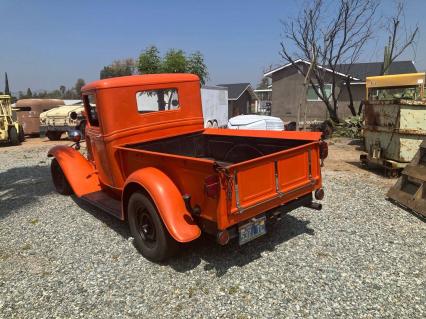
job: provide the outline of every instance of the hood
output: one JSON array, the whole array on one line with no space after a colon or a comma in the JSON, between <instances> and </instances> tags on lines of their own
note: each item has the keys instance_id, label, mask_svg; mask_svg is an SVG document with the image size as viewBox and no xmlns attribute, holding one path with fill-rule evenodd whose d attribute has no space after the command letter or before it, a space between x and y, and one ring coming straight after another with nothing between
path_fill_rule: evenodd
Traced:
<instances>
[{"instance_id":1,"label":"hood","mask_svg":"<svg viewBox=\"0 0 426 319\"><path fill-rule=\"evenodd\" d=\"M67 106L63 106L57 107L47 111L40 114L40 117L52 117L67 116L70 112L75 111L75 112L80 113L84 110L84 106L82 105L69 105Z\"/></svg>"}]
</instances>

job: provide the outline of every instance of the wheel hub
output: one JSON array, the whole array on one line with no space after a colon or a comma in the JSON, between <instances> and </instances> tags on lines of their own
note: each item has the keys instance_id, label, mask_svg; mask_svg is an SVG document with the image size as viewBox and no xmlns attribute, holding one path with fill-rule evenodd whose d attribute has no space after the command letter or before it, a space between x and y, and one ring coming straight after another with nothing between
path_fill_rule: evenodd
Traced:
<instances>
[{"instance_id":1,"label":"wheel hub","mask_svg":"<svg viewBox=\"0 0 426 319\"><path fill-rule=\"evenodd\" d=\"M144 210L142 212L140 211L138 215L138 224L139 232L141 236L144 241L153 242L155 241L156 237L155 228L152 220L150 215Z\"/></svg>"}]
</instances>

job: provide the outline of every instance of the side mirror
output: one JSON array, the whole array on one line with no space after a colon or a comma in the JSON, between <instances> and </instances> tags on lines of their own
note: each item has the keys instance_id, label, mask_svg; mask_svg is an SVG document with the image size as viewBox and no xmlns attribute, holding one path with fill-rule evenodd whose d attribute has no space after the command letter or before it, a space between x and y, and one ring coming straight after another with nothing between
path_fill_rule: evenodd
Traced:
<instances>
[{"instance_id":1,"label":"side mirror","mask_svg":"<svg viewBox=\"0 0 426 319\"><path fill-rule=\"evenodd\" d=\"M81 132L78 130L72 130L68 132L68 139L76 143L80 142L81 138Z\"/></svg>"}]
</instances>

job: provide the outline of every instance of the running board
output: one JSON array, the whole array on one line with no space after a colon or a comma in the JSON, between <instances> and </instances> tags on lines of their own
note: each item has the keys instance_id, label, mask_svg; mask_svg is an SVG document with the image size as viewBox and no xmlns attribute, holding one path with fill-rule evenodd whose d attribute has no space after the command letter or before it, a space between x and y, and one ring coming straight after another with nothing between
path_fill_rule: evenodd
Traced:
<instances>
[{"instance_id":1,"label":"running board","mask_svg":"<svg viewBox=\"0 0 426 319\"><path fill-rule=\"evenodd\" d=\"M121 201L113 198L106 193L102 191L90 193L82 196L81 199L90 204L98 208L119 219L122 219L121 208Z\"/></svg>"}]
</instances>

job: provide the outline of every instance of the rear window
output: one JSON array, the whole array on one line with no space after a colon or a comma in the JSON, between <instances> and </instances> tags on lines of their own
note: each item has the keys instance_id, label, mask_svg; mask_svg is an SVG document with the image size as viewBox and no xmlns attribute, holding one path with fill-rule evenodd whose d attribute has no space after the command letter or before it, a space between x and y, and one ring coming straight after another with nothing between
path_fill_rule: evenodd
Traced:
<instances>
[{"instance_id":1,"label":"rear window","mask_svg":"<svg viewBox=\"0 0 426 319\"><path fill-rule=\"evenodd\" d=\"M179 109L179 101L178 90L175 88L165 88L167 89L162 89L142 91L136 93L137 109L139 113L146 113L162 111L173 110Z\"/></svg>"}]
</instances>

